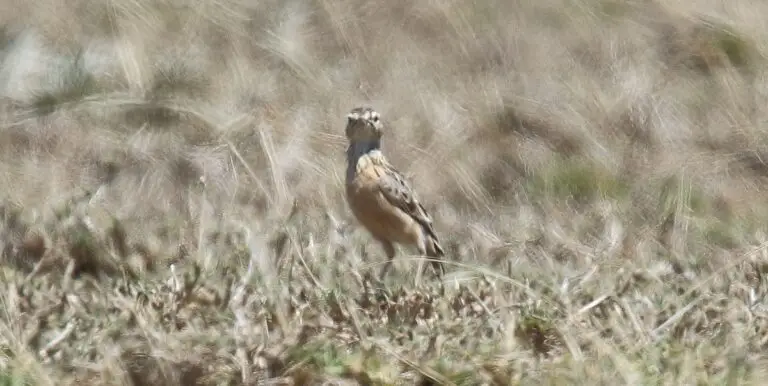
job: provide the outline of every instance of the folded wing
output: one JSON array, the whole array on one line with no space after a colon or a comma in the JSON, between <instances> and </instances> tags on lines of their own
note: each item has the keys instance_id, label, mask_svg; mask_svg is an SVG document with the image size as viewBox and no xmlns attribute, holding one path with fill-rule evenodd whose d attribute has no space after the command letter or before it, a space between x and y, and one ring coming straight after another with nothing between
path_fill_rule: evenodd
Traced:
<instances>
[{"instance_id":1,"label":"folded wing","mask_svg":"<svg viewBox=\"0 0 768 386\"><path fill-rule=\"evenodd\" d=\"M438 240L434 230L431 218L416 197L415 193L404 177L392 167L387 167L386 172L379 176L378 185L380 190L385 198L393 205L411 217L421 225L427 234L436 241Z\"/></svg>"}]
</instances>

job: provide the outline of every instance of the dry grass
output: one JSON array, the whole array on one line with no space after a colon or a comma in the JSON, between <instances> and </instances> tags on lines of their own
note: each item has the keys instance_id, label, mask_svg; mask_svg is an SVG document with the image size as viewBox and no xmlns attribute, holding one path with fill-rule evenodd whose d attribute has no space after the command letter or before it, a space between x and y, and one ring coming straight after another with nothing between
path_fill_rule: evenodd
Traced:
<instances>
[{"instance_id":1,"label":"dry grass","mask_svg":"<svg viewBox=\"0 0 768 386\"><path fill-rule=\"evenodd\" d=\"M313 384L490 384L760 384L767 374L768 314L768 238L763 220L768 214L768 136L763 128L768 119L768 32L764 20L768 5L757 0L641 1L404 1L204 1L136 0L131 1L51 0L29 2L0 1L0 168L1 196L0 385L130 384L134 385ZM394 163L411 177L434 218L451 263L443 287L429 276L415 283L417 260L400 255L383 291L368 287L365 275L384 261L383 252L353 220L343 200L344 114L361 103L376 106L390 129L384 144Z\"/></svg>"}]
</instances>

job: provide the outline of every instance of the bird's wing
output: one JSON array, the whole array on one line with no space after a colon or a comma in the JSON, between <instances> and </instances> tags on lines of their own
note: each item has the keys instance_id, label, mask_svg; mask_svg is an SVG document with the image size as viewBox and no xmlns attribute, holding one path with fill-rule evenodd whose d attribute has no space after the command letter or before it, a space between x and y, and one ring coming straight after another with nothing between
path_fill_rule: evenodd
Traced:
<instances>
[{"instance_id":1,"label":"bird's wing","mask_svg":"<svg viewBox=\"0 0 768 386\"><path fill-rule=\"evenodd\" d=\"M383 172L379 175L378 186L381 192L387 201L411 217L419 223L430 236L437 240L437 237L434 231L431 218L421 203L417 199L414 191L403 175L389 165L382 166Z\"/></svg>"}]
</instances>

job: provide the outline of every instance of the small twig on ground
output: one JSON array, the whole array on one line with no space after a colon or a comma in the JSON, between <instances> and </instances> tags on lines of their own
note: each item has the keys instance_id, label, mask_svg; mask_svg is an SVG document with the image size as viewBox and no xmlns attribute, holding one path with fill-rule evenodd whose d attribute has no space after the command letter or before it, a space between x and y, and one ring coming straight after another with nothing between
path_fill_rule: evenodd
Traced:
<instances>
[{"instance_id":1,"label":"small twig on ground","mask_svg":"<svg viewBox=\"0 0 768 386\"><path fill-rule=\"evenodd\" d=\"M39 351L39 355L43 358L47 358L51 351L53 350L69 337L74 331L76 323L74 321L70 321L61 333L44 346L44 348Z\"/></svg>"}]
</instances>

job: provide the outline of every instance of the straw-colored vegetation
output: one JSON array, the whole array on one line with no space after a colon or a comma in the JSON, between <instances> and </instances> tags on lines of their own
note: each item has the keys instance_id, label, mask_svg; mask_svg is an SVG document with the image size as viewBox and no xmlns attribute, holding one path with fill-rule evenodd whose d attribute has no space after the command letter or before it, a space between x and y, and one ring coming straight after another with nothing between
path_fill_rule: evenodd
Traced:
<instances>
[{"instance_id":1,"label":"straw-colored vegetation","mask_svg":"<svg viewBox=\"0 0 768 386\"><path fill-rule=\"evenodd\" d=\"M128 384L132 385L347 384L376 385L643 384L761 384L767 375L768 203L768 48L768 3L756 0L644 1L597 0L485 1L373 1L351 0L181 1L7 0L0 2L0 250L0 385ZM430 274L417 280L414 251L403 250L381 291L363 280L386 260L382 250L353 219L343 196L345 113L359 104L377 108L388 129L383 145L392 162L409 177L435 221L449 264L443 286Z\"/></svg>"}]
</instances>

